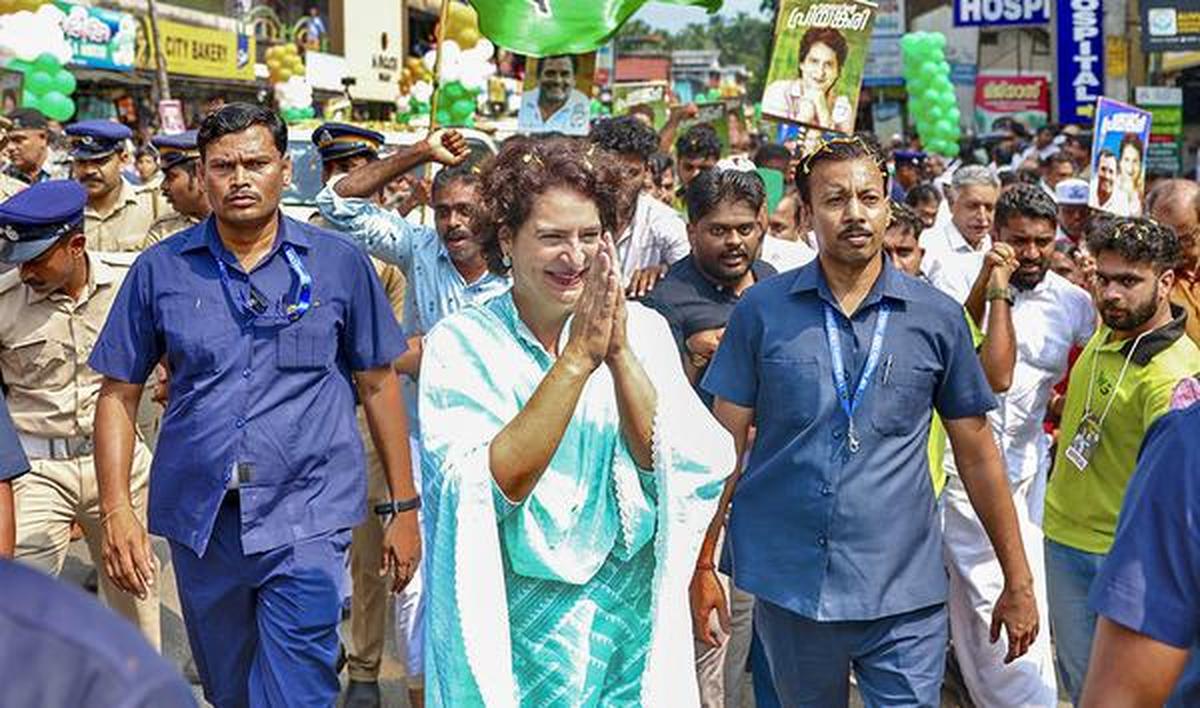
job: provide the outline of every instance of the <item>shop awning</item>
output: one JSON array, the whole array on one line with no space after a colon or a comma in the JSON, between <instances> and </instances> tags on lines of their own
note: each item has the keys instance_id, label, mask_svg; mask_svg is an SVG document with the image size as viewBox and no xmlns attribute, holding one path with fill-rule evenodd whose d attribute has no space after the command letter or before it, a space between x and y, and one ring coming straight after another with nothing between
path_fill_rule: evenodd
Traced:
<instances>
[{"instance_id":1,"label":"shop awning","mask_svg":"<svg viewBox=\"0 0 1200 708\"><path fill-rule=\"evenodd\" d=\"M1189 51L1185 52L1164 52L1162 55L1162 61L1161 70L1165 73L1174 73L1193 67L1200 66L1200 51Z\"/></svg>"},{"instance_id":2,"label":"shop awning","mask_svg":"<svg viewBox=\"0 0 1200 708\"><path fill-rule=\"evenodd\" d=\"M148 87L152 85L152 79L137 72L123 72L111 70L88 68L80 68L72 67L68 68L78 82L101 83L111 85L134 87Z\"/></svg>"}]
</instances>

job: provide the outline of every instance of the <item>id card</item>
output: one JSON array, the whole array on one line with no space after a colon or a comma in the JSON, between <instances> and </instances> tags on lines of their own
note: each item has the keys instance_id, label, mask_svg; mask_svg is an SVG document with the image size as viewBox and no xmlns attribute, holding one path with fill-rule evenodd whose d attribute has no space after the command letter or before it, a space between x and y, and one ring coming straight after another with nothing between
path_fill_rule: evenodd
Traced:
<instances>
[{"instance_id":1,"label":"id card","mask_svg":"<svg viewBox=\"0 0 1200 708\"><path fill-rule=\"evenodd\" d=\"M1081 419L1080 425L1074 437L1065 452L1066 458L1082 472L1087 468L1094 453L1100 441L1100 428L1098 423L1090 414Z\"/></svg>"}]
</instances>

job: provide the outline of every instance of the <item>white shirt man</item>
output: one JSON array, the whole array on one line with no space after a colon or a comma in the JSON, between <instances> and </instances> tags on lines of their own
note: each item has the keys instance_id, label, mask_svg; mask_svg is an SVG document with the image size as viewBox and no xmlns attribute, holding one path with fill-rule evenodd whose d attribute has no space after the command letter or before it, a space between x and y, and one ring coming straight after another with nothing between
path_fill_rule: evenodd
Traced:
<instances>
[{"instance_id":1,"label":"white shirt man","mask_svg":"<svg viewBox=\"0 0 1200 708\"><path fill-rule=\"evenodd\" d=\"M632 223L617 237L616 247L622 273L622 282L628 282L635 272L653 266L670 265L689 254L691 250L686 224L676 211L644 192L638 196Z\"/></svg>"},{"instance_id":2,"label":"white shirt man","mask_svg":"<svg viewBox=\"0 0 1200 708\"><path fill-rule=\"evenodd\" d=\"M1004 457L1022 538L1034 577L1034 590L1043 618L1046 614L1046 581L1042 559L1042 509L1049 463L1049 440L1042 427L1052 389L1067 371L1071 346L1085 344L1095 329L1095 315L1089 294L1048 269L1057 221L1055 203L1039 186L1019 185L1005 192L996 206L998 237L1012 251L1020 266L1012 273L1008 295L987 293L986 298L1012 297L1011 318L1016 344L1016 360L1008 390L997 396L999 404L988 416ZM1049 634L1041 633L1023 658L1004 664L1006 646L989 642L990 606L1003 589L1003 575L985 532L970 504L961 481L955 475L952 455L945 462L949 476L943 499L945 556L950 579L949 615L956 654L966 685L976 705L1055 706L1058 700ZM981 302L974 299L967 309L982 308Z\"/></svg>"},{"instance_id":3,"label":"white shirt man","mask_svg":"<svg viewBox=\"0 0 1200 708\"><path fill-rule=\"evenodd\" d=\"M925 251L921 269L933 285L961 303L965 301L980 270L985 255L992 245L991 232L996 201L1000 191L999 181L988 168L980 166L964 166L955 171L952 180L950 207L951 219L924 232L920 239L920 245Z\"/></svg>"},{"instance_id":4,"label":"white shirt man","mask_svg":"<svg viewBox=\"0 0 1200 708\"><path fill-rule=\"evenodd\" d=\"M760 259L768 263L780 273L803 266L815 259L817 255L816 251L806 243L802 241L791 241L768 234L764 236L760 254Z\"/></svg>"}]
</instances>

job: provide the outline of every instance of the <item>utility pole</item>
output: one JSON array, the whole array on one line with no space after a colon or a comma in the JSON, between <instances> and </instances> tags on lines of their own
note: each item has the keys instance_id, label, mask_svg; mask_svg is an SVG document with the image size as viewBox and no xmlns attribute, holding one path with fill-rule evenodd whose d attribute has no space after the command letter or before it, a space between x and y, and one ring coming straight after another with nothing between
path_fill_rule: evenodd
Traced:
<instances>
[{"instance_id":1,"label":"utility pole","mask_svg":"<svg viewBox=\"0 0 1200 708\"><path fill-rule=\"evenodd\" d=\"M150 40L155 59L156 73L156 82L160 101L171 99L168 75L166 69L165 59L162 50L160 36L158 29L156 0L147 0L150 31Z\"/></svg>"}]
</instances>

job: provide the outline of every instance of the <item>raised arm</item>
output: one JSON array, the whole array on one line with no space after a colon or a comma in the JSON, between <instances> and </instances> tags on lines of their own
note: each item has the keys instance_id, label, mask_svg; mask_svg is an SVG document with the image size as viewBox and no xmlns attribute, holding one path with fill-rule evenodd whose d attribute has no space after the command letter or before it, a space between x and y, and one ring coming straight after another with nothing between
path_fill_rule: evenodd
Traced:
<instances>
[{"instance_id":1,"label":"raised arm","mask_svg":"<svg viewBox=\"0 0 1200 708\"><path fill-rule=\"evenodd\" d=\"M465 160L469 152L465 140L461 134L453 130L438 130L422 141L398 151L385 159L370 162L350 172L334 185L334 191L343 198L368 198L379 192L386 184L416 167L429 162L438 162L445 165L455 165Z\"/></svg>"}]
</instances>

